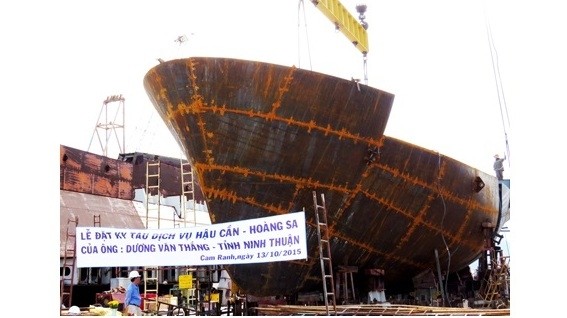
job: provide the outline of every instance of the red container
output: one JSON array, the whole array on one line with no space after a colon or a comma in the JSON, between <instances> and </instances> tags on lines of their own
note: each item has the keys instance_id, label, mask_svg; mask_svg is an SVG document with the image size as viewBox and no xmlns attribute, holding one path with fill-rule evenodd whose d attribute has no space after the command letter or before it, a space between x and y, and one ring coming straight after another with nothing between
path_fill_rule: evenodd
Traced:
<instances>
[{"instance_id":1,"label":"red container","mask_svg":"<svg viewBox=\"0 0 567 318\"><path fill-rule=\"evenodd\" d=\"M140 296L142 297L140 309L144 310L144 303L146 298L148 299L155 300L157 296L157 294L153 293L145 293Z\"/></svg>"}]
</instances>

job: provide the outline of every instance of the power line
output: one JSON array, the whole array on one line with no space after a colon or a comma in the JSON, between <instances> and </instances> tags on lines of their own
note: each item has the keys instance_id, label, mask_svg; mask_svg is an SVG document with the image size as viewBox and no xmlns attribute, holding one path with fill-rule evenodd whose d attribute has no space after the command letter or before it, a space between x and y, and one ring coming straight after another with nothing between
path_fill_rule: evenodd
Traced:
<instances>
[{"instance_id":1,"label":"power line","mask_svg":"<svg viewBox=\"0 0 567 318\"><path fill-rule=\"evenodd\" d=\"M487 33L487 37L489 44L490 51L494 77L497 91L499 104L504 135L505 140L506 156L508 160L508 165L510 165L510 152L508 139L508 135L506 127L510 125L510 121L508 113L502 81L500 73L498 55L495 45L489 20L485 10L485 21ZM505 122L504 117L507 117Z\"/></svg>"}]
</instances>

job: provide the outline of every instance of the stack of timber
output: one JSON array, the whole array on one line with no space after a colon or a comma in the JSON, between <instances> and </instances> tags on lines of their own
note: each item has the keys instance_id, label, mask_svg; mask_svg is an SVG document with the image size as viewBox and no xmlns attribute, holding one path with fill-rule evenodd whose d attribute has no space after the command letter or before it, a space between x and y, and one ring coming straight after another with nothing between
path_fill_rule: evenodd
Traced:
<instances>
[{"instance_id":1,"label":"stack of timber","mask_svg":"<svg viewBox=\"0 0 567 318\"><path fill-rule=\"evenodd\" d=\"M325 316L329 315L346 316L365 316L369 315L376 316L510 316L510 309L476 309L468 308L446 307L417 306L407 305L380 305L373 304L371 305L337 305L336 310L336 315L330 306L328 314L326 306L298 306L288 305L270 306L270 305L254 308L259 316L287 316L294 315Z\"/></svg>"}]
</instances>

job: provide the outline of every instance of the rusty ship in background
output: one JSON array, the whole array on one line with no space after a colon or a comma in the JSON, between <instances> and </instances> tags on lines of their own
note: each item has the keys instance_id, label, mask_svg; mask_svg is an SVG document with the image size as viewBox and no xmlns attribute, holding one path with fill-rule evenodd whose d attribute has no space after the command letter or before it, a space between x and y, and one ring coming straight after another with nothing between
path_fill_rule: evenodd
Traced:
<instances>
[{"instance_id":1,"label":"rusty ship in background","mask_svg":"<svg viewBox=\"0 0 567 318\"><path fill-rule=\"evenodd\" d=\"M144 86L151 101L192 165L205 198L212 223L231 222L306 210L308 260L232 265L226 267L235 284L246 293L259 296L292 294L301 291L321 290L322 280L313 192L325 195L331 253L334 266L354 266L362 271L383 270L386 290L393 293L412 290L412 278L433 269L439 264L446 275L465 269L485 252L509 215L509 205L502 200L502 183L493 176L444 155L384 134L394 98L393 94L352 81L294 67L229 58L193 57L164 62L149 70L144 79Z\"/></svg>"},{"instance_id":2,"label":"rusty ship in background","mask_svg":"<svg viewBox=\"0 0 567 318\"><path fill-rule=\"evenodd\" d=\"M121 153L117 159L60 144L60 282L61 304L68 308L72 305L86 307L94 303L103 304L99 296L121 285L125 288L129 271L141 267L87 267L77 268L76 263L76 251L74 244L77 226L90 226L137 229L157 228L160 223L162 227L178 227L204 225L210 224L201 190L197 182L186 182L191 169L186 160L141 152ZM160 280L159 289L166 293L173 287L178 275L177 270L164 270L159 274ZM186 202L183 206L180 202L183 197ZM165 182L158 182L158 176Z\"/></svg>"}]
</instances>

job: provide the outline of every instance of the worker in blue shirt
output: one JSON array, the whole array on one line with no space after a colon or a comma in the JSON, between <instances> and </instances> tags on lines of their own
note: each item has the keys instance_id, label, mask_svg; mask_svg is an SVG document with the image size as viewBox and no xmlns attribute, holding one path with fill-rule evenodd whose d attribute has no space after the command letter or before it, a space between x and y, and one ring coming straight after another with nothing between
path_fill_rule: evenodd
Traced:
<instances>
[{"instance_id":1,"label":"worker in blue shirt","mask_svg":"<svg viewBox=\"0 0 567 318\"><path fill-rule=\"evenodd\" d=\"M141 282L141 276L138 271L134 270L129 273L129 279L131 280L131 284L127 288L125 296L124 305L127 311L126 311L128 315L140 316L142 315L142 311L140 307L141 305L141 295L139 289L139 285Z\"/></svg>"}]
</instances>

